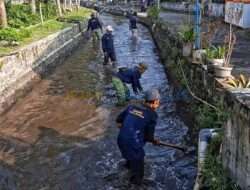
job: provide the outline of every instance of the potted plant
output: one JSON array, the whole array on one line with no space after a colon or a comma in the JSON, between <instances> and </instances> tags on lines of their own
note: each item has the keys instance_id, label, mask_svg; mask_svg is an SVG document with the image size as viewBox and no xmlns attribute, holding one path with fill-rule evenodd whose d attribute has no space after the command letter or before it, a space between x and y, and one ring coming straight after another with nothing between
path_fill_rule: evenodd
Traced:
<instances>
[{"instance_id":1,"label":"potted plant","mask_svg":"<svg viewBox=\"0 0 250 190\"><path fill-rule=\"evenodd\" d=\"M214 71L214 67L217 65L223 65L224 61L225 61L226 47L224 46L212 46L208 47L205 51L206 56L206 60L208 71L209 72L213 73Z\"/></svg>"},{"instance_id":2,"label":"potted plant","mask_svg":"<svg viewBox=\"0 0 250 190\"><path fill-rule=\"evenodd\" d=\"M191 55L193 47L194 35L194 33L193 28L189 27L185 28L184 29L181 33L180 31L179 34L183 42L183 56L185 57L189 57Z\"/></svg>"},{"instance_id":3,"label":"potted plant","mask_svg":"<svg viewBox=\"0 0 250 190\"><path fill-rule=\"evenodd\" d=\"M212 46L206 49L206 54L208 62L214 65L221 65L223 64L225 60L226 48L225 46Z\"/></svg>"},{"instance_id":4,"label":"potted plant","mask_svg":"<svg viewBox=\"0 0 250 190\"><path fill-rule=\"evenodd\" d=\"M230 24L230 30L229 34L225 39L225 41L228 45L228 47L226 47L225 60L224 60L222 65L216 65L214 68L216 78L217 77L223 78L230 77L233 68L231 64L231 57L235 43L236 43L236 36L232 31L232 27Z\"/></svg>"}]
</instances>

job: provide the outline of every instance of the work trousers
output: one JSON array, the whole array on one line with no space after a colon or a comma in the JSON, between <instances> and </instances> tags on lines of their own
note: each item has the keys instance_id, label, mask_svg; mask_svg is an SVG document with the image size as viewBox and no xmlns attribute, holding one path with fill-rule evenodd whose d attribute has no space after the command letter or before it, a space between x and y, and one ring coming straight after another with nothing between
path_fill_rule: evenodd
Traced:
<instances>
[{"instance_id":1,"label":"work trousers","mask_svg":"<svg viewBox=\"0 0 250 190\"><path fill-rule=\"evenodd\" d=\"M113 64L116 62L116 56L114 51L112 52L105 52L104 55L104 65L107 65L109 63L109 59Z\"/></svg>"},{"instance_id":2,"label":"work trousers","mask_svg":"<svg viewBox=\"0 0 250 190\"><path fill-rule=\"evenodd\" d=\"M118 103L116 104L120 105L124 105L125 104L128 99L129 101L130 93L130 92L126 84L125 84L117 77L112 77L112 83L114 88L116 92L116 95L118 99Z\"/></svg>"},{"instance_id":3,"label":"work trousers","mask_svg":"<svg viewBox=\"0 0 250 190\"><path fill-rule=\"evenodd\" d=\"M101 39L100 38L101 34L100 29L94 29L96 30L92 30L91 33L91 34L93 41L97 41Z\"/></svg>"},{"instance_id":4,"label":"work trousers","mask_svg":"<svg viewBox=\"0 0 250 190\"><path fill-rule=\"evenodd\" d=\"M142 182L144 175L144 158L143 158L139 160L129 160L127 161L129 168L131 172L131 175L130 182L134 184L140 185Z\"/></svg>"}]
</instances>

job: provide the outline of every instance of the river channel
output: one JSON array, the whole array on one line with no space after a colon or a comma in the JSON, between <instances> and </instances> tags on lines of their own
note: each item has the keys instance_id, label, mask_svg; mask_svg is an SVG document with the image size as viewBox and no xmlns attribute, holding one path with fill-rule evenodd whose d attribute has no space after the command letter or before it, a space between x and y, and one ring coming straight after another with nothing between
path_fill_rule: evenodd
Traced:
<instances>
[{"instance_id":1,"label":"river channel","mask_svg":"<svg viewBox=\"0 0 250 190\"><path fill-rule=\"evenodd\" d=\"M114 121L116 116L123 108L114 106L116 99L110 81L109 68L102 67L102 56L97 47L91 42L83 42L59 67L33 87L32 91L18 101L8 112L1 116L0 121L0 190L117 190L124 189L175 190L191 190L196 176L196 159L194 154L184 154L178 150L162 147L156 147L150 144L146 145L145 181L140 188L131 186L128 181L129 173L121 166L124 162L117 147L116 140L118 132ZM178 144L185 144L185 138L188 132L188 128L177 114L172 91L155 45L147 28L139 24L139 38L136 44L132 41L127 19L103 14L101 17L105 25L110 24L114 27L114 35L118 66L132 67L141 62L145 62L149 68L143 76L141 80L144 89L159 88L161 95L161 105L158 111L159 117L155 135L163 141Z\"/></svg>"}]
</instances>

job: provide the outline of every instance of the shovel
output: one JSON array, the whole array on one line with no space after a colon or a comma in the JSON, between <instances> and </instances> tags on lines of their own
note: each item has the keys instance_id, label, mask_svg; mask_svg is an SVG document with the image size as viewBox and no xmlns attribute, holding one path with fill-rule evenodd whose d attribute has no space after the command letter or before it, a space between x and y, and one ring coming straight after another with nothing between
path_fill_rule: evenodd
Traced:
<instances>
[{"instance_id":1,"label":"shovel","mask_svg":"<svg viewBox=\"0 0 250 190\"><path fill-rule=\"evenodd\" d=\"M162 146L169 147L177 149L182 151L185 152L187 151L187 148L185 147L173 144L162 142L161 142L157 145Z\"/></svg>"}]
</instances>

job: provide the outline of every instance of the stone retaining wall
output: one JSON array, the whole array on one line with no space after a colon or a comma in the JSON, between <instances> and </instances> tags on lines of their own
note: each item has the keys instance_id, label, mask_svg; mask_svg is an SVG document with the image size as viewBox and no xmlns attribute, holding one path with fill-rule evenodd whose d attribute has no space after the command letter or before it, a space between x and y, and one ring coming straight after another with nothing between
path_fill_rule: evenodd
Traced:
<instances>
[{"instance_id":1,"label":"stone retaining wall","mask_svg":"<svg viewBox=\"0 0 250 190\"><path fill-rule=\"evenodd\" d=\"M242 189L250 189L250 90L229 90L224 88L220 79L215 78L206 68L200 64L195 64L190 62L185 64L187 65L185 71L193 91L196 95L210 102L222 102L225 106L226 110L229 114L229 118L224 124L224 134L222 152L223 166L228 170L231 177L236 183L240 185ZM175 34L171 33L167 26L163 24L158 24L152 33L160 51L161 56L165 64L167 70L171 73L171 64L176 64L176 60L181 57L181 43L178 39Z\"/></svg>"},{"instance_id":2,"label":"stone retaining wall","mask_svg":"<svg viewBox=\"0 0 250 190\"><path fill-rule=\"evenodd\" d=\"M81 23L75 24L71 27L65 28L65 29L33 43L20 49L12 54L6 56L0 57L0 114L7 110L11 105L17 101L18 97L25 95L32 85L30 84L36 82L40 80L43 75L48 73L52 68L61 63L61 61L67 57L83 38L82 32L87 23L83 22Z\"/></svg>"}]
</instances>

